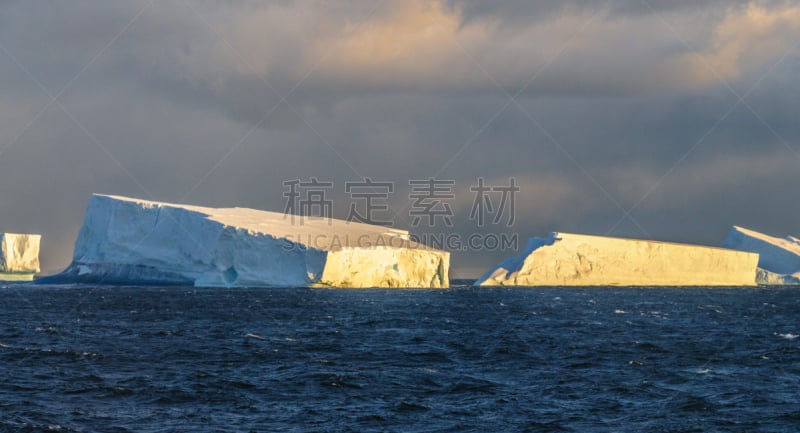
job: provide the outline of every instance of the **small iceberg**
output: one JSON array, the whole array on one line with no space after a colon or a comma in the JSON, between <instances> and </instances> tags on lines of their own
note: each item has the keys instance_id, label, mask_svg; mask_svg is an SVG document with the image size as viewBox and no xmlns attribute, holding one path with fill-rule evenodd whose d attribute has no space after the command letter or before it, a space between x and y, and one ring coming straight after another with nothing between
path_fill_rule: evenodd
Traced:
<instances>
[{"instance_id":1,"label":"small iceberg","mask_svg":"<svg viewBox=\"0 0 800 433\"><path fill-rule=\"evenodd\" d=\"M24 234L0 233L0 281L29 281L33 280L35 274L40 272L39 254L41 235L37 234Z\"/></svg>"}]
</instances>

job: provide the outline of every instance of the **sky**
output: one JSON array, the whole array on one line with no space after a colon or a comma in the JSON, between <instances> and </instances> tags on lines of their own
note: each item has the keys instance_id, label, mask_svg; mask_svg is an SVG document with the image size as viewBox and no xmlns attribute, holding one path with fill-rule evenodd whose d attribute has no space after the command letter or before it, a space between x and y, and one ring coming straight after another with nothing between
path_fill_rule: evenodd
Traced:
<instances>
[{"instance_id":1,"label":"sky","mask_svg":"<svg viewBox=\"0 0 800 433\"><path fill-rule=\"evenodd\" d=\"M384 219L420 235L490 233L523 239L560 231L719 245L733 224L780 236L800 234L800 3L788 1L655 0L583 1L527 0L394 0L294 1L208 0L50 1L0 0L0 231L43 233L41 260L44 273L66 268L92 192L199 205L284 210L284 181L316 179L331 182L335 217L345 218L353 201L344 184L367 178L395 184ZM412 225L409 181L431 179L450 181L451 227L440 220L432 227ZM512 222L488 220L481 228L470 214L479 177L492 186L518 185ZM484 247L453 252L451 277L475 277L515 250Z\"/></svg>"}]
</instances>

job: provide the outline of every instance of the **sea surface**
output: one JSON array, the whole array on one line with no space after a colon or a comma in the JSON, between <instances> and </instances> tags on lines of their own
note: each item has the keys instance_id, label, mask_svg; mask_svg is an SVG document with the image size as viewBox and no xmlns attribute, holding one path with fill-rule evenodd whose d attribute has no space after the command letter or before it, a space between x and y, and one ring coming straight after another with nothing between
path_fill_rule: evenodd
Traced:
<instances>
[{"instance_id":1,"label":"sea surface","mask_svg":"<svg viewBox=\"0 0 800 433\"><path fill-rule=\"evenodd\" d=\"M448 290L237 289L0 285L0 431L119 432L519 432L799 432L800 420L800 290L789 288L728 289L696 288L522 288L476 289L463 282Z\"/></svg>"}]
</instances>

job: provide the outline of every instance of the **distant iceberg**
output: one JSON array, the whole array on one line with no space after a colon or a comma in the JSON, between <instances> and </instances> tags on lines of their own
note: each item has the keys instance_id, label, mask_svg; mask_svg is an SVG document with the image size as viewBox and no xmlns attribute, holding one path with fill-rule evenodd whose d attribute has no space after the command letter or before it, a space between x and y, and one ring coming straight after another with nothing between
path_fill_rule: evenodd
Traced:
<instances>
[{"instance_id":1,"label":"distant iceberg","mask_svg":"<svg viewBox=\"0 0 800 433\"><path fill-rule=\"evenodd\" d=\"M449 253L427 247L409 240L408 231L331 219L311 218L243 208L212 208L155 202L115 196L93 195L77 240L71 265L61 274L36 280L43 283L139 284L212 286L217 287L284 287L293 286L350 287L409 287L432 288L448 287Z\"/></svg>"},{"instance_id":2,"label":"distant iceberg","mask_svg":"<svg viewBox=\"0 0 800 433\"><path fill-rule=\"evenodd\" d=\"M783 238L778 238L740 227L734 226L723 243L723 247L760 254L757 282L761 284L795 285L800 284L800 239L790 236Z\"/></svg>"},{"instance_id":3,"label":"distant iceberg","mask_svg":"<svg viewBox=\"0 0 800 433\"><path fill-rule=\"evenodd\" d=\"M543 238L531 238L526 247L519 255L506 259L487 273L475 283L482 286L717 286L755 286L758 254L711 247L652 241L627 239L554 232Z\"/></svg>"},{"instance_id":4,"label":"distant iceberg","mask_svg":"<svg viewBox=\"0 0 800 433\"><path fill-rule=\"evenodd\" d=\"M24 234L0 233L0 281L30 281L40 270L39 254L41 235L35 234Z\"/></svg>"}]
</instances>

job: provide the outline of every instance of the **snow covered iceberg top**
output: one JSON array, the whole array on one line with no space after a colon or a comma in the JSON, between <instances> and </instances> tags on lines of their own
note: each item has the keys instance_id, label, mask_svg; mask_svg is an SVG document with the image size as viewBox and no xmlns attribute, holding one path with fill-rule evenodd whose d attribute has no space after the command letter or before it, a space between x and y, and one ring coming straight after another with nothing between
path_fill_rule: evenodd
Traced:
<instances>
[{"instance_id":1,"label":"snow covered iceberg top","mask_svg":"<svg viewBox=\"0 0 800 433\"><path fill-rule=\"evenodd\" d=\"M188 237L195 240L198 247L209 246L207 240L202 237L203 233L195 230L214 223L253 235L267 235L282 239L295 245L327 251L351 247L392 246L431 249L427 246L410 241L408 231L367 224L315 217L306 217L246 208L216 208L151 201L119 196L94 194L90 201L85 220L74 254L74 259L106 253L104 249L92 249L101 245L96 241L99 234L106 243L116 241L127 244L132 236L136 236L155 227L169 227L173 224L178 231L174 233L157 232L152 235L169 235L174 238ZM98 233L97 228L102 229L105 233ZM152 226L142 225L148 221Z\"/></svg>"},{"instance_id":2,"label":"snow covered iceberg top","mask_svg":"<svg viewBox=\"0 0 800 433\"><path fill-rule=\"evenodd\" d=\"M302 286L365 287L446 287L450 254L410 241L407 232L384 227L332 219L311 218L243 208L213 208L148 201L118 196L92 195L83 226L76 242L72 265L63 273L44 282L82 282L120 284L192 284L198 286Z\"/></svg>"},{"instance_id":3,"label":"snow covered iceberg top","mask_svg":"<svg viewBox=\"0 0 800 433\"><path fill-rule=\"evenodd\" d=\"M519 255L505 260L485 274L476 284L488 286L498 285L534 286L755 286L758 255L719 248L663 242L553 232L543 238L531 238L526 247Z\"/></svg>"},{"instance_id":4,"label":"snow covered iceberg top","mask_svg":"<svg viewBox=\"0 0 800 433\"><path fill-rule=\"evenodd\" d=\"M774 237L734 225L723 243L723 247L752 252L759 254L759 283L766 284L800 284L800 239L790 236L783 238Z\"/></svg>"},{"instance_id":5,"label":"snow covered iceberg top","mask_svg":"<svg viewBox=\"0 0 800 433\"><path fill-rule=\"evenodd\" d=\"M40 272L39 252L41 235L35 234L24 234L0 233L0 273L5 274L34 274ZM9 275L4 276L0 275L0 279L6 279Z\"/></svg>"}]
</instances>

